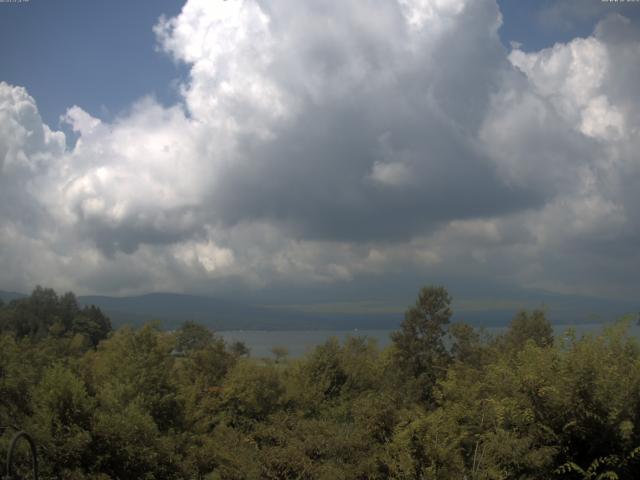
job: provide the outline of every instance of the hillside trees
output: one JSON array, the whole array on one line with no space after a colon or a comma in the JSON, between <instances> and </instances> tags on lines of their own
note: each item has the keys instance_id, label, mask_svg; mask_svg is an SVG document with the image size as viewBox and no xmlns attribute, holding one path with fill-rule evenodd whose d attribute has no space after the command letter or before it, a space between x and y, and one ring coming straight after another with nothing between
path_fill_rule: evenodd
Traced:
<instances>
[{"instance_id":1,"label":"hillside trees","mask_svg":"<svg viewBox=\"0 0 640 480\"><path fill-rule=\"evenodd\" d=\"M427 286L421 290L415 305L407 310L400 330L391 335L394 346L394 357L400 374L405 376L412 393L423 402L429 403L433 401L433 390L437 381L445 376L447 366L450 360L450 356L444 344L445 327L449 322L452 312L450 305L452 299L444 287Z\"/></svg>"},{"instance_id":2,"label":"hillside trees","mask_svg":"<svg viewBox=\"0 0 640 480\"><path fill-rule=\"evenodd\" d=\"M545 347L553 345L554 340L552 327L542 310L535 310L531 313L524 311L519 312L511 322L505 335L501 338L504 348L516 350L521 350L524 346L526 342L531 341L541 347Z\"/></svg>"},{"instance_id":3,"label":"hillside trees","mask_svg":"<svg viewBox=\"0 0 640 480\"><path fill-rule=\"evenodd\" d=\"M543 312L519 313L505 332L492 338L465 324L446 325L451 315L449 294L438 286L424 289L389 348L380 350L374 342L363 338L331 339L302 357L278 361L236 355L216 333L190 322L175 332L163 332L153 323L137 329L121 328L94 346L73 350L71 333L18 336L13 329L0 333L0 426L12 423L33 433L39 446L42 478L109 480L127 478L166 479L359 479L518 480L604 478L637 479L640 472L640 346L622 324L582 338L570 332L555 339ZM63 311L73 311L73 297L56 297L43 293L40 314L51 317L51 308L65 326ZM4 457L11 436L0 430L0 458ZM445 341L445 329L452 342Z\"/></svg>"},{"instance_id":4,"label":"hillside trees","mask_svg":"<svg viewBox=\"0 0 640 480\"><path fill-rule=\"evenodd\" d=\"M18 338L44 339L49 337L54 338L71 338L75 336L84 338L87 344L94 347L111 333L111 324L109 318L102 313L100 309L94 306L80 307L74 294L69 292L59 297L54 290L37 286L29 297L14 300L5 305L0 307L0 332L10 333ZM78 337L75 343L82 343Z\"/></svg>"},{"instance_id":5,"label":"hillside trees","mask_svg":"<svg viewBox=\"0 0 640 480\"><path fill-rule=\"evenodd\" d=\"M41 380L33 389L31 394L33 409L33 414L29 421L29 430L33 433L39 444L46 460L45 464L50 473L57 478L69 478L78 477L91 466L93 460L90 447L92 440L92 417L96 401L90 397L82 380L69 369L57 363L46 370Z\"/></svg>"}]
</instances>

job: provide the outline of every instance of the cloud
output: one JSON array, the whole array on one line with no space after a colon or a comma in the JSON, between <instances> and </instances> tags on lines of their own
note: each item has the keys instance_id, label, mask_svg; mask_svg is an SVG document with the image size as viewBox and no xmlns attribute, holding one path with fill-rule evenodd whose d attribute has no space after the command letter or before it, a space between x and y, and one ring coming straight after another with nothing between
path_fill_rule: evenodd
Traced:
<instances>
[{"instance_id":1,"label":"cloud","mask_svg":"<svg viewBox=\"0 0 640 480\"><path fill-rule=\"evenodd\" d=\"M410 168L405 164L401 162L375 162L371 174L372 179L380 184L400 187L403 186L408 186L412 183L413 179Z\"/></svg>"},{"instance_id":2,"label":"cloud","mask_svg":"<svg viewBox=\"0 0 640 480\"><path fill-rule=\"evenodd\" d=\"M38 194L42 186L43 180L56 166L57 161L65 150L65 136L60 132L55 132L42 123L34 99L30 97L24 88L11 86L4 82L0 82L0 210L2 217L28 226L42 220L42 207L37 201Z\"/></svg>"},{"instance_id":3,"label":"cloud","mask_svg":"<svg viewBox=\"0 0 640 480\"><path fill-rule=\"evenodd\" d=\"M395 240L430 231L450 218L485 215L517 209L536 201L527 191L517 191L502 184L490 163L469 139L478 127L501 69L510 68L497 35L501 17L494 2L450 2L422 1L341 3L328 1L314 7L307 5L292 6L286 2L215 2L190 1L177 18L161 21L156 30L164 48L177 59L191 65L191 75L183 90L189 114L207 127L232 140L209 201L215 207L220 221L229 226L248 221L272 221L299 237L311 240ZM388 218L385 228L380 228L379 217ZM404 186L401 191L378 186Z\"/></svg>"},{"instance_id":4,"label":"cloud","mask_svg":"<svg viewBox=\"0 0 640 480\"><path fill-rule=\"evenodd\" d=\"M640 232L636 205L639 199L636 186L640 168L636 154L632 153L638 146L637 134L639 126L637 88L630 83L637 73L637 62L640 40L638 26L618 15L611 15L598 24L593 36L532 53L513 50L509 56L511 63L527 77L524 85L518 80L509 79L494 100L495 109L488 117L482 132L486 143L493 146L493 157L512 180L533 185L555 186L544 207L527 215L524 219L536 240L533 251L540 270L525 274L527 285L593 294L629 294L639 286L631 271L637 269L639 257L632 246ZM624 257L628 263L624 267L619 257ZM529 118L524 124L518 119Z\"/></svg>"},{"instance_id":5,"label":"cloud","mask_svg":"<svg viewBox=\"0 0 640 480\"><path fill-rule=\"evenodd\" d=\"M178 104L164 107L151 97L142 99L113 121L105 122L74 105L61 118L79 135L75 146L66 148L64 135L42 124L35 101L22 88L0 83L0 154L2 283L17 290L44 283L95 292L200 291L355 284L366 278L436 277L486 278L527 287L596 292L609 285L612 294L640 287L630 272L640 261L632 249L640 233L637 157L640 119L637 91L639 38L636 25L619 15L602 20L593 35L537 52L507 51L497 37L502 17L494 0L415 0L347 2L328 0L292 4L283 0L188 0L178 17L161 19L155 30L161 50L189 67ZM617 265L614 250L630 252L627 263ZM15 258L32 258L26 266Z\"/></svg>"},{"instance_id":6,"label":"cloud","mask_svg":"<svg viewBox=\"0 0 640 480\"><path fill-rule=\"evenodd\" d=\"M84 136L88 136L103 123L98 119L93 117L76 105L75 105L67 110L66 114L61 116L60 119L71 126L73 131L79 133Z\"/></svg>"},{"instance_id":7,"label":"cloud","mask_svg":"<svg viewBox=\"0 0 640 480\"><path fill-rule=\"evenodd\" d=\"M76 124L79 118L93 126L83 131L74 149L65 156L64 163L69 174L61 190L63 203L61 207L75 227L94 240L105 253L111 254L117 251L132 253L142 244L169 244L191 237L203 227L200 216L201 202L209 184L211 172L200 150L201 129L190 121L180 107L163 108L151 99L144 99L132 107L128 115L108 125L103 125L78 109L73 109L66 115Z\"/></svg>"}]
</instances>

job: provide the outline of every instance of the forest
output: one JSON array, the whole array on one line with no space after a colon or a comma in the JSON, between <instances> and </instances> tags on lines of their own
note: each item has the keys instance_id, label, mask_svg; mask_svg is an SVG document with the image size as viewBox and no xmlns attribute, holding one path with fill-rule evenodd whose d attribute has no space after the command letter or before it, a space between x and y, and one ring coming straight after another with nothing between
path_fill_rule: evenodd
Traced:
<instances>
[{"instance_id":1,"label":"forest","mask_svg":"<svg viewBox=\"0 0 640 480\"><path fill-rule=\"evenodd\" d=\"M463 323L450 323L452 298L444 287L426 286L419 293L414 306L409 307L388 348L380 349L371 339L356 337L327 341L301 358L288 358L286 349L274 349L273 358L252 358L242 344L228 345L207 327L188 321L175 331L163 331L153 322L139 328L122 327L113 331L109 319L96 307L80 307L75 296L37 287L29 297L0 305L0 458L4 458L15 430L29 431L37 445L41 479L467 479L634 479L640 477L640 344L628 331L631 319L620 321L595 334L580 336L570 330L556 339L543 311L519 312L503 334L492 336ZM20 447L16 461L25 472L30 467L26 447Z\"/></svg>"}]
</instances>

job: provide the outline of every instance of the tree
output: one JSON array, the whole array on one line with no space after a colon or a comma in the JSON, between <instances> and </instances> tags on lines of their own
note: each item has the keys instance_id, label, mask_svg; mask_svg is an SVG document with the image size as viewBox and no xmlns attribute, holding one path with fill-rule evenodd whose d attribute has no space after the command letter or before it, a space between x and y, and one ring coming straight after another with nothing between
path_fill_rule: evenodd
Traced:
<instances>
[{"instance_id":1,"label":"tree","mask_svg":"<svg viewBox=\"0 0 640 480\"><path fill-rule=\"evenodd\" d=\"M270 364L259 365L247 360L243 360L236 364L227 376L223 386L222 401L222 407L228 414L229 423L235 426L246 427L248 423L264 421L267 416L277 410L280 406L284 390L277 368Z\"/></svg>"},{"instance_id":2,"label":"tree","mask_svg":"<svg viewBox=\"0 0 640 480\"><path fill-rule=\"evenodd\" d=\"M323 344L317 346L299 366L298 370L300 383L302 402L308 409L313 410L319 406L322 402L337 399L348 378L341 360L341 348L337 337L331 337Z\"/></svg>"},{"instance_id":3,"label":"tree","mask_svg":"<svg viewBox=\"0 0 640 480\"><path fill-rule=\"evenodd\" d=\"M432 390L437 380L443 377L450 359L442 339L445 335L444 326L448 324L452 313L450 306L452 299L444 287L428 286L421 289L415 305L407 310L400 331L394 332L391 336L395 348L394 355L398 367L403 375L413 380L413 386L416 394L422 401L432 402Z\"/></svg>"},{"instance_id":4,"label":"tree","mask_svg":"<svg viewBox=\"0 0 640 480\"><path fill-rule=\"evenodd\" d=\"M58 364L46 370L42 379L32 392L34 413L31 419L32 425L30 429L35 435L45 455L45 465L52 465L51 473L58 479L78 478L79 473L91 463L90 447L92 440L91 430L92 424L92 413L95 408L95 400L90 397L84 384L75 374L66 367Z\"/></svg>"},{"instance_id":5,"label":"tree","mask_svg":"<svg viewBox=\"0 0 640 480\"><path fill-rule=\"evenodd\" d=\"M274 355L275 359L275 363L280 363L284 362L289 353L288 349L286 347L282 346L275 346L271 349L271 353Z\"/></svg>"},{"instance_id":6,"label":"tree","mask_svg":"<svg viewBox=\"0 0 640 480\"><path fill-rule=\"evenodd\" d=\"M98 307L90 306L80 309L75 295L71 291L59 297L54 290L37 286L29 297L15 300L3 309L0 316L0 330L10 332L18 338L28 337L32 339L41 339L49 337L58 338L71 338L78 334L87 337L87 344L94 347L111 332L111 322Z\"/></svg>"},{"instance_id":7,"label":"tree","mask_svg":"<svg viewBox=\"0 0 640 480\"><path fill-rule=\"evenodd\" d=\"M176 348L179 352L184 353L205 348L207 346L213 341L213 333L207 328L192 321L186 321L179 330L176 340Z\"/></svg>"},{"instance_id":8,"label":"tree","mask_svg":"<svg viewBox=\"0 0 640 480\"><path fill-rule=\"evenodd\" d=\"M453 323L447 331L452 341L451 350L451 355L455 360L472 365L478 365L482 362L484 350L481 340L480 334L470 325L463 323Z\"/></svg>"},{"instance_id":9,"label":"tree","mask_svg":"<svg viewBox=\"0 0 640 480\"><path fill-rule=\"evenodd\" d=\"M106 317L98 307L92 305L83 309L77 314L73 320L71 330L73 333L85 335L89 340L92 346L97 346L100 341L106 339L111 330L111 323L108 317Z\"/></svg>"},{"instance_id":10,"label":"tree","mask_svg":"<svg viewBox=\"0 0 640 480\"><path fill-rule=\"evenodd\" d=\"M232 355L236 357L248 357L250 354L250 350L243 341L235 341L230 345L229 349Z\"/></svg>"},{"instance_id":11,"label":"tree","mask_svg":"<svg viewBox=\"0 0 640 480\"><path fill-rule=\"evenodd\" d=\"M134 403L139 404L144 412L148 412L160 431L164 432L171 428L175 428L180 424L182 415L181 405L177 398L176 388L170 377L173 367L174 359L170 354L174 338L161 332L152 324L148 324L137 330L126 327L119 329L112 337L101 343L90 365L96 395L102 406L114 411L121 411L127 405Z\"/></svg>"},{"instance_id":12,"label":"tree","mask_svg":"<svg viewBox=\"0 0 640 480\"><path fill-rule=\"evenodd\" d=\"M554 340L552 327L550 323L547 319L544 312L540 310L535 310L530 313L525 311L519 312L512 321L504 338L507 348L512 348L516 350L521 350L526 342L530 340L540 347L548 347L552 345Z\"/></svg>"}]
</instances>

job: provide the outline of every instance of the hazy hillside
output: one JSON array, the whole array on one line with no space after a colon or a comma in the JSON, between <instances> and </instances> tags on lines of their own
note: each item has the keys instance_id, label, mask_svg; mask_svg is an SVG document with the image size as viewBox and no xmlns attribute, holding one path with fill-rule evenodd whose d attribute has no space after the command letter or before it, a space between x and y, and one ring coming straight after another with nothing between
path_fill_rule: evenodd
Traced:
<instances>
[{"instance_id":1,"label":"hazy hillside","mask_svg":"<svg viewBox=\"0 0 640 480\"><path fill-rule=\"evenodd\" d=\"M12 300L26 297L26 295L24 294L13 292L9 292L0 290L0 299L4 302L8 302Z\"/></svg>"},{"instance_id":2,"label":"hazy hillside","mask_svg":"<svg viewBox=\"0 0 640 480\"><path fill-rule=\"evenodd\" d=\"M140 324L151 319L160 320L166 328L175 328L185 320L194 320L218 330L257 329L271 330L356 329L394 329L401 323L407 305L385 310L376 311L354 308L318 308L308 305L272 305L268 307L260 305L247 304L209 297L181 294L158 293L129 297L85 296L78 299L84 305L95 304L110 316L115 326L126 323ZM631 302L598 299L541 292L534 297L506 304L495 302L462 302L458 305L454 302L454 321L462 321L479 326L505 326L519 310L540 308L546 311L552 323L561 324L600 323L612 321L620 316L637 311L637 306Z\"/></svg>"},{"instance_id":3,"label":"hazy hillside","mask_svg":"<svg viewBox=\"0 0 640 480\"><path fill-rule=\"evenodd\" d=\"M84 305L97 305L111 318L114 325L131 324L140 324L150 320L159 320L165 328L176 328L186 320L193 320L218 330L253 329L279 330L378 328L384 329L397 327L401 320L401 314L351 314L329 313L315 314L297 311L244 304L209 297L164 293L157 293L130 297L82 296L78 300Z\"/></svg>"},{"instance_id":4,"label":"hazy hillside","mask_svg":"<svg viewBox=\"0 0 640 480\"><path fill-rule=\"evenodd\" d=\"M309 330L395 329L403 319L403 311L410 305L373 309L359 303L318 305L314 304L274 305L266 306L195 295L164 293L156 293L130 297L86 296L77 297L81 305L97 305L110 317L114 325L141 325L151 320L159 320L164 328L175 329L186 320L193 320L217 330ZM496 301L461 301L454 305L453 321L462 321L478 326L502 326L507 324L519 310L540 308L546 311L551 322L557 324L599 323L611 321L622 315L638 311L635 303L538 292L518 301L503 303ZM20 293L0 291L0 298L5 302L26 296Z\"/></svg>"}]
</instances>

